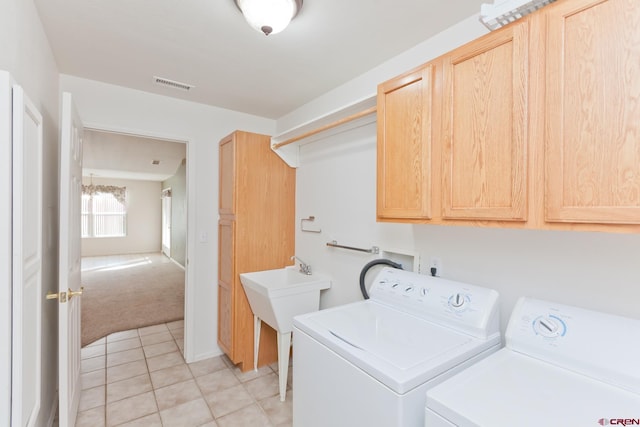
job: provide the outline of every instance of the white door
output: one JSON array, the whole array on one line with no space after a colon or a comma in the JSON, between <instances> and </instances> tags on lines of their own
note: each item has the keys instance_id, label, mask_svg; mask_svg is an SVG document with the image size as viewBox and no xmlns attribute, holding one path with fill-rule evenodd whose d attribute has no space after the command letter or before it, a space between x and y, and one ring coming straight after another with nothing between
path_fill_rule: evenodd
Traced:
<instances>
[{"instance_id":1,"label":"white door","mask_svg":"<svg viewBox=\"0 0 640 427\"><path fill-rule=\"evenodd\" d=\"M40 410L41 370L42 270L42 176L43 130L42 117L31 101L26 97L21 87L13 85L13 140L12 231L12 280L13 302L12 349L12 406L11 426L35 426Z\"/></svg>"},{"instance_id":2,"label":"white door","mask_svg":"<svg viewBox=\"0 0 640 427\"><path fill-rule=\"evenodd\" d=\"M11 343L12 329L12 285L13 281L12 272L12 187L12 151L12 119L13 115L12 94L12 80L8 72L0 70L0 283L6 283L6 286L0 286L0 426L9 426L11 410L11 373L12 347Z\"/></svg>"},{"instance_id":3,"label":"white door","mask_svg":"<svg viewBox=\"0 0 640 427\"><path fill-rule=\"evenodd\" d=\"M59 303L59 427L73 427L76 419L81 389L80 381L81 319L81 278L81 225L82 159L83 126L73 104L71 94L64 92L62 102L60 176L59 279L58 299Z\"/></svg>"},{"instance_id":4,"label":"white door","mask_svg":"<svg viewBox=\"0 0 640 427\"><path fill-rule=\"evenodd\" d=\"M171 247L171 205L172 201L171 194L171 189L165 189L162 193L162 251L167 257L171 257L170 245Z\"/></svg>"}]
</instances>

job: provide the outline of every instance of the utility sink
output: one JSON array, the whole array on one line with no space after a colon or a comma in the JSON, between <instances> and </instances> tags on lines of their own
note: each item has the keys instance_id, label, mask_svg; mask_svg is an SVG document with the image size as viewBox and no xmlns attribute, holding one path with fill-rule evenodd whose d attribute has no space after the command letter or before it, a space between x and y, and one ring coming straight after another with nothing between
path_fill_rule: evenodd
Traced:
<instances>
[{"instance_id":1,"label":"utility sink","mask_svg":"<svg viewBox=\"0 0 640 427\"><path fill-rule=\"evenodd\" d=\"M293 316L318 310L320 291L331 287L331 281L329 277L317 274L307 275L299 272L295 266L285 267L285 268L240 274L240 279L248 298L253 313L266 323L279 332L292 332Z\"/></svg>"},{"instance_id":2,"label":"utility sink","mask_svg":"<svg viewBox=\"0 0 640 427\"><path fill-rule=\"evenodd\" d=\"M257 369L261 320L266 323L277 331L278 345L278 357L280 388L280 400L285 401L286 385L288 371L289 353L294 316L319 310L320 291L331 287L331 279L327 276L315 273L311 275L301 273L296 266L290 266L285 268L240 274L240 278L254 315L254 369Z\"/></svg>"}]
</instances>

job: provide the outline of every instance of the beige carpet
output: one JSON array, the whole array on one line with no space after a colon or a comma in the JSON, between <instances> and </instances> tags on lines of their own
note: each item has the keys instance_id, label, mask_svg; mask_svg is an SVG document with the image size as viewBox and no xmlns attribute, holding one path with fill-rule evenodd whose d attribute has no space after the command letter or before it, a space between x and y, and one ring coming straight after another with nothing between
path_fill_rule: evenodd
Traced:
<instances>
[{"instance_id":1,"label":"beige carpet","mask_svg":"<svg viewBox=\"0 0 640 427\"><path fill-rule=\"evenodd\" d=\"M81 335L82 347L111 333L178 320L184 318L184 271L163 254L146 254L124 255L108 257L90 257L82 259L82 282L85 290L82 299L82 316Z\"/></svg>"}]
</instances>

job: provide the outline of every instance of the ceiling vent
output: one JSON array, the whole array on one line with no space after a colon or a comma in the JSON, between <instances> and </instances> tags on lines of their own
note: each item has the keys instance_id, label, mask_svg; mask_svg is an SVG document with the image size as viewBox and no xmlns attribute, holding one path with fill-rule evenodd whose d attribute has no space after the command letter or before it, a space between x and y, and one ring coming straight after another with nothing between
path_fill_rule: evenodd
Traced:
<instances>
[{"instance_id":1,"label":"ceiling vent","mask_svg":"<svg viewBox=\"0 0 640 427\"><path fill-rule=\"evenodd\" d=\"M160 163L160 161L158 160L152 160L152 165L159 165Z\"/></svg>"},{"instance_id":2,"label":"ceiling vent","mask_svg":"<svg viewBox=\"0 0 640 427\"><path fill-rule=\"evenodd\" d=\"M189 84L176 81L156 76L154 76L153 79L155 84L185 91L189 91L196 86Z\"/></svg>"},{"instance_id":3,"label":"ceiling vent","mask_svg":"<svg viewBox=\"0 0 640 427\"><path fill-rule=\"evenodd\" d=\"M519 19L557 0L494 0L493 4L481 4L480 21L490 30L495 30Z\"/></svg>"}]
</instances>

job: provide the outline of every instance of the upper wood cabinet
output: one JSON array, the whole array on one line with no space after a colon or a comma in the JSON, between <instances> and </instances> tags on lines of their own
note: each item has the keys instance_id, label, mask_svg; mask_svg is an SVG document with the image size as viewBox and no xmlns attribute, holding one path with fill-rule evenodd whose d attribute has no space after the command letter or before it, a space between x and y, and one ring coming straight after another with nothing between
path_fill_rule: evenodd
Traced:
<instances>
[{"instance_id":1,"label":"upper wood cabinet","mask_svg":"<svg viewBox=\"0 0 640 427\"><path fill-rule=\"evenodd\" d=\"M626 232L640 232L640 8L635 0L565 0L556 2L446 54L423 67L378 86L378 219L383 220L511 227Z\"/></svg>"},{"instance_id":2,"label":"upper wood cabinet","mask_svg":"<svg viewBox=\"0 0 640 427\"><path fill-rule=\"evenodd\" d=\"M547 34L546 113L546 221L627 224L640 224L640 10L637 0L565 0L548 9Z\"/></svg>"},{"instance_id":3,"label":"upper wood cabinet","mask_svg":"<svg viewBox=\"0 0 640 427\"><path fill-rule=\"evenodd\" d=\"M270 149L270 136L237 131L220 141L219 150L219 195L218 312L218 344L233 362L245 371L253 368L253 314L239 277L241 273L281 268L292 263L290 257L294 255L295 171ZM266 324L261 328L259 366L277 361L277 339L275 331Z\"/></svg>"},{"instance_id":4,"label":"upper wood cabinet","mask_svg":"<svg viewBox=\"0 0 640 427\"><path fill-rule=\"evenodd\" d=\"M423 67L379 85L377 99L377 131L378 135L377 156L377 216L381 219L392 219L431 218L432 179L431 127L433 104L434 65L429 64Z\"/></svg>"},{"instance_id":5,"label":"upper wood cabinet","mask_svg":"<svg viewBox=\"0 0 640 427\"><path fill-rule=\"evenodd\" d=\"M528 60L529 26L526 20L497 31L444 55L443 66L442 132L437 143L442 145L442 217L446 219L499 220L510 220L523 221L527 219L527 176Z\"/></svg>"}]
</instances>

